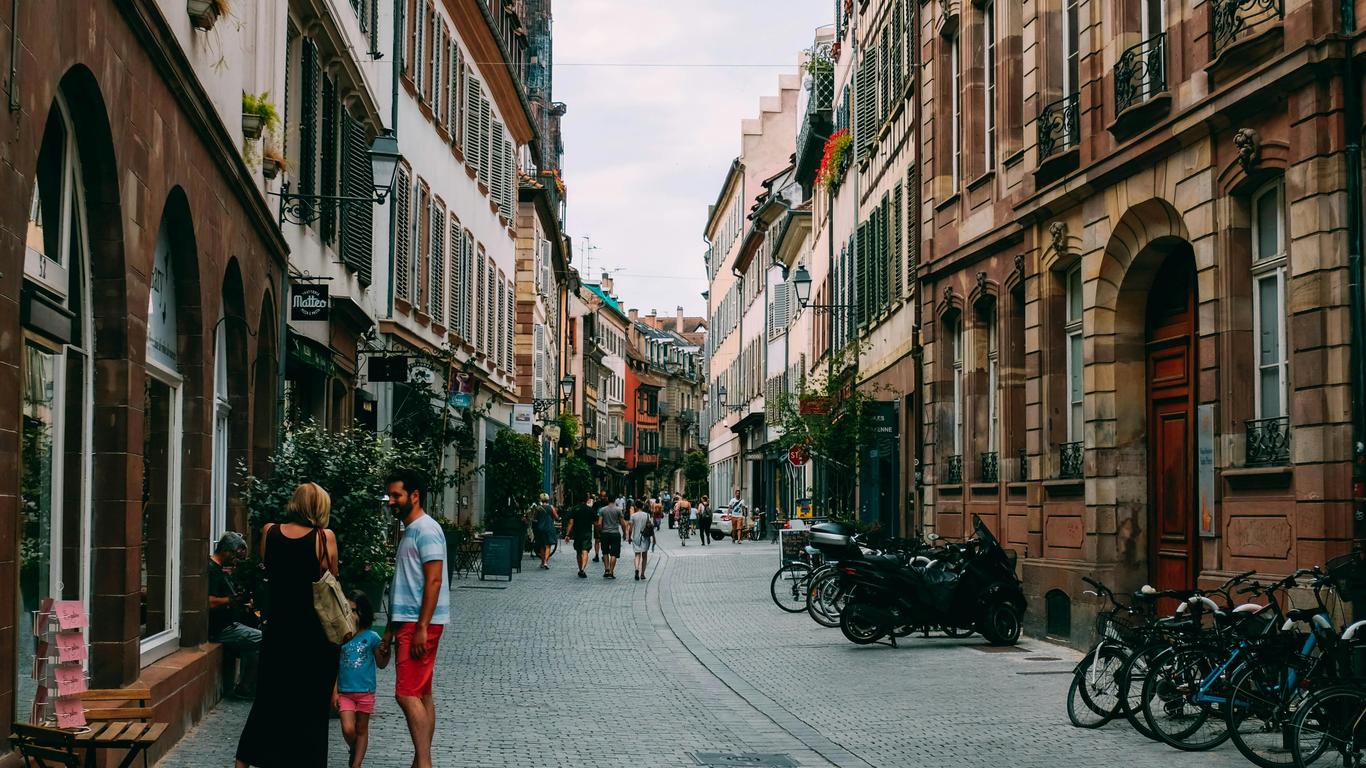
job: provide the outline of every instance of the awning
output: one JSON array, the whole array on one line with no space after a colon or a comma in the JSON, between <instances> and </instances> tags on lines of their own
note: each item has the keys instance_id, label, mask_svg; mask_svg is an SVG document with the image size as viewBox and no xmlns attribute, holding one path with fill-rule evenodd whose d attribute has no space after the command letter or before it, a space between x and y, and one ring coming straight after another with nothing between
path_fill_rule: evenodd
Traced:
<instances>
[{"instance_id":1,"label":"awning","mask_svg":"<svg viewBox=\"0 0 1366 768\"><path fill-rule=\"evenodd\" d=\"M324 375L330 377L336 373L336 365L333 361L332 351L318 342L296 333L291 328L287 336L287 362L308 367L320 372Z\"/></svg>"}]
</instances>

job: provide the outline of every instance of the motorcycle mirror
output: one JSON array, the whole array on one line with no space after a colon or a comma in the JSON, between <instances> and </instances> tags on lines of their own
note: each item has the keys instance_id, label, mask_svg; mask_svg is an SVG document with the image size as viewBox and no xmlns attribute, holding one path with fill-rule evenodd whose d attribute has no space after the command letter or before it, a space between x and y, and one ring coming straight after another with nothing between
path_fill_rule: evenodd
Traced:
<instances>
[{"instance_id":1,"label":"motorcycle mirror","mask_svg":"<svg viewBox=\"0 0 1366 768\"><path fill-rule=\"evenodd\" d=\"M1141 594L1148 595L1153 595L1157 593L1157 590L1150 585L1145 583L1139 590Z\"/></svg>"},{"instance_id":2,"label":"motorcycle mirror","mask_svg":"<svg viewBox=\"0 0 1366 768\"><path fill-rule=\"evenodd\" d=\"M938 541L942 538L936 533L930 533L927 538L932 542Z\"/></svg>"}]
</instances>

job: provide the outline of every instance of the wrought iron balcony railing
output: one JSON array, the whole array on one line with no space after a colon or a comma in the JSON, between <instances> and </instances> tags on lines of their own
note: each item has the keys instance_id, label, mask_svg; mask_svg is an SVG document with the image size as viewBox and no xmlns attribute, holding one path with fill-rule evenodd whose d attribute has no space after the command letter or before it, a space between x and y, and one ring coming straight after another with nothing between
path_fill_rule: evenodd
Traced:
<instances>
[{"instance_id":1,"label":"wrought iron balcony railing","mask_svg":"<svg viewBox=\"0 0 1366 768\"><path fill-rule=\"evenodd\" d=\"M1079 105L1079 93L1074 93L1043 107L1038 119L1038 145L1040 162L1057 152L1079 144L1080 140Z\"/></svg>"},{"instance_id":2,"label":"wrought iron balcony railing","mask_svg":"<svg viewBox=\"0 0 1366 768\"><path fill-rule=\"evenodd\" d=\"M1290 429L1288 416L1255 420L1249 420L1245 422L1246 433L1245 464L1250 467L1267 466L1283 466L1289 463L1289 451Z\"/></svg>"},{"instance_id":3,"label":"wrought iron balcony railing","mask_svg":"<svg viewBox=\"0 0 1366 768\"><path fill-rule=\"evenodd\" d=\"M1018 451L1018 481L1024 482L1029 480L1028 453L1026 448L1020 448Z\"/></svg>"},{"instance_id":4,"label":"wrought iron balcony railing","mask_svg":"<svg viewBox=\"0 0 1366 768\"><path fill-rule=\"evenodd\" d=\"M1083 475L1083 458L1084 454L1082 442L1060 443L1059 448L1060 460L1059 479L1081 479Z\"/></svg>"},{"instance_id":5,"label":"wrought iron balcony railing","mask_svg":"<svg viewBox=\"0 0 1366 768\"><path fill-rule=\"evenodd\" d=\"M1116 112L1121 112L1166 90L1165 67L1165 33L1160 33L1129 48L1122 53L1114 69Z\"/></svg>"},{"instance_id":6,"label":"wrought iron balcony railing","mask_svg":"<svg viewBox=\"0 0 1366 768\"><path fill-rule=\"evenodd\" d=\"M1214 0L1211 4L1213 53L1216 56L1231 44L1241 39L1255 34L1257 30L1267 25L1276 23L1282 20L1284 16L1283 0Z\"/></svg>"},{"instance_id":7,"label":"wrought iron balcony railing","mask_svg":"<svg viewBox=\"0 0 1366 768\"><path fill-rule=\"evenodd\" d=\"M947 456L945 482L948 484L962 484L963 470L962 454Z\"/></svg>"},{"instance_id":8,"label":"wrought iron balcony railing","mask_svg":"<svg viewBox=\"0 0 1366 768\"><path fill-rule=\"evenodd\" d=\"M833 41L819 42L812 47L807 65L807 84L808 90L806 108L799 120L799 130L795 147L796 153L797 178L804 182L813 179L833 124L833 114L835 95Z\"/></svg>"},{"instance_id":9,"label":"wrought iron balcony railing","mask_svg":"<svg viewBox=\"0 0 1366 768\"><path fill-rule=\"evenodd\" d=\"M999 459L998 452L985 452L980 454L980 470L981 482L986 483L995 483L999 482Z\"/></svg>"}]
</instances>

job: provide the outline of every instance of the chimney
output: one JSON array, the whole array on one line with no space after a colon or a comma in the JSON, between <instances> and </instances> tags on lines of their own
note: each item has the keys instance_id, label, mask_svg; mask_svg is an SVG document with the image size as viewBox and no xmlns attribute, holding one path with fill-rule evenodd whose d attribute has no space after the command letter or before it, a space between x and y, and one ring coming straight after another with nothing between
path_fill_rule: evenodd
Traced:
<instances>
[{"instance_id":1,"label":"chimney","mask_svg":"<svg viewBox=\"0 0 1366 768\"><path fill-rule=\"evenodd\" d=\"M681 334L686 332L685 327L685 320L684 309L681 305L676 308L676 319L677 317L675 332Z\"/></svg>"},{"instance_id":2,"label":"chimney","mask_svg":"<svg viewBox=\"0 0 1366 768\"><path fill-rule=\"evenodd\" d=\"M630 308L628 311L628 316L632 322L637 322L639 318L639 311L635 308Z\"/></svg>"},{"instance_id":3,"label":"chimney","mask_svg":"<svg viewBox=\"0 0 1366 768\"><path fill-rule=\"evenodd\" d=\"M650 315L649 315L652 320L656 318L657 318L657 310L653 308L650 311Z\"/></svg>"},{"instance_id":4,"label":"chimney","mask_svg":"<svg viewBox=\"0 0 1366 768\"><path fill-rule=\"evenodd\" d=\"M600 282L600 286L603 292L608 295L611 296L613 292L613 281L610 272L603 272Z\"/></svg>"}]
</instances>

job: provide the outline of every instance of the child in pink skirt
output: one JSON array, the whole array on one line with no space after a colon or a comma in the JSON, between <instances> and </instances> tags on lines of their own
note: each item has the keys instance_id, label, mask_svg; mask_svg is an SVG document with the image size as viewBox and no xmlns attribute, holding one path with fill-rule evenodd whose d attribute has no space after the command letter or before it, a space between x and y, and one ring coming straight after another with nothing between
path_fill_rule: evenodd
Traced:
<instances>
[{"instance_id":1,"label":"child in pink skirt","mask_svg":"<svg viewBox=\"0 0 1366 768\"><path fill-rule=\"evenodd\" d=\"M375 710L376 669L386 667L389 661L388 653L381 648L381 637L373 631L374 613L370 600L363 592L355 591L349 596L350 604L357 617L358 632L341 647L339 672L333 698L334 707L339 711L343 734L350 750L349 768L361 768L368 745L369 721Z\"/></svg>"}]
</instances>

